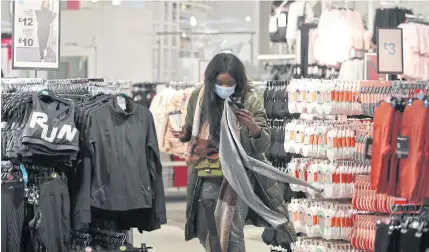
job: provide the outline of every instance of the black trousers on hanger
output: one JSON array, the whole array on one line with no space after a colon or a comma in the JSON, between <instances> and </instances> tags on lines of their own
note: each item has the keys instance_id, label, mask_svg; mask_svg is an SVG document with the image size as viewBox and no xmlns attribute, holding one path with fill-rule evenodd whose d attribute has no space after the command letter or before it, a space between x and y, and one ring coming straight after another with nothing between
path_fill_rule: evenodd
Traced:
<instances>
[{"instance_id":1,"label":"black trousers on hanger","mask_svg":"<svg viewBox=\"0 0 429 252\"><path fill-rule=\"evenodd\" d=\"M21 252L21 240L23 231L24 219L24 186L23 182L3 182L1 188L1 200L2 204L1 211L1 252Z\"/></svg>"},{"instance_id":2,"label":"black trousers on hanger","mask_svg":"<svg viewBox=\"0 0 429 252\"><path fill-rule=\"evenodd\" d=\"M35 219L30 222L30 226L33 231L33 237L45 248L47 252L53 251L57 252L68 252L70 249L70 234L71 230L70 223L70 200L66 176L59 176L58 178L52 179L48 179L39 185L40 191L39 204L35 214Z\"/></svg>"}]
</instances>

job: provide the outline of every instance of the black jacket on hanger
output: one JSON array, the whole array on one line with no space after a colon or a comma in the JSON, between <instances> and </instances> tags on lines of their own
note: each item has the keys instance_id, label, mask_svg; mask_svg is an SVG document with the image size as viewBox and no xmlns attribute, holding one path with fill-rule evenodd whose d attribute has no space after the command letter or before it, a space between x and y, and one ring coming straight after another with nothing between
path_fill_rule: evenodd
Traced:
<instances>
[{"instance_id":1,"label":"black jacket on hanger","mask_svg":"<svg viewBox=\"0 0 429 252\"><path fill-rule=\"evenodd\" d=\"M142 209L151 209L150 215L142 218L149 218L148 227L138 227L147 231L157 229L162 224L166 224L166 214L164 190L162 176L162 171L153 117L148 109L137 104L127 97L125 110L119 107L117 97L93 110L89 116L86 136L89 155L91 162L84 162L88 167L84 167L85 171L91 171L90 207L110 211L128 211Z\"/></svg>"},{"instance_id":2,"label":"black jacket on hanger","mask_svg":"<svg viewBox=\"0 0 429 252\"><path fill-rule=\"evenodd\" d=\"M397 8L391 8L377 9L376 11L374 25L372 40L372 41L376 46L377 42L377 28L396 28L402 23L406 20L406 14L410 14L414 13L412 11L408 9L401 8L395 7Z\"/></svg>"}]
</instances>

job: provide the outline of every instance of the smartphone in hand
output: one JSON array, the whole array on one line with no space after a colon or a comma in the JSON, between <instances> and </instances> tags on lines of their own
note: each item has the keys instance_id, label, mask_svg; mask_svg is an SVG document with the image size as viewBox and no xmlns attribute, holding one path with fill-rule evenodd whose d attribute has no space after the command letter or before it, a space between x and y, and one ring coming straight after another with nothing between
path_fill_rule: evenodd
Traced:
<instances>
[{"instance_id":1,"label":"smartphone in hand","mask_svg":"<svg viewBox=\"0 0 429 252\"><path fill-rule=\"evenodd\" d=\"M245 107L242 103L238 102L236 102L230 101L229 104L233 112L236 113L241 110L245 108Z\"/></svg>"}]
</instances>

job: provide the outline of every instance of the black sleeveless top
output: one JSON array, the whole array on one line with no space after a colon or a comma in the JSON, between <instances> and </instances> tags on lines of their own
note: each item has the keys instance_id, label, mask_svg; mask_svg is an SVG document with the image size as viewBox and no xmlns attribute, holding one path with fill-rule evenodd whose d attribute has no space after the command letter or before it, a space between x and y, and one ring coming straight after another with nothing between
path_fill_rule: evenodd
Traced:
<instances>
[{"instance_id":1,"label":"black sleeveless top","mask_svg":"<svg viewBox=\"0 0 429 252\"><path fill-rule=\"evenodd\" d=\"M79 132L76 127L74 120L74 115L75 107L73 101L62 99L52 94L43 95L39 98L39 94L34 94L32 102L33 106L32 110L24 129L22 139L22 144L29 146L30 151L43 155L55 156L56 155L75 155L79 149Z\"/></svg>"}]
</instances>

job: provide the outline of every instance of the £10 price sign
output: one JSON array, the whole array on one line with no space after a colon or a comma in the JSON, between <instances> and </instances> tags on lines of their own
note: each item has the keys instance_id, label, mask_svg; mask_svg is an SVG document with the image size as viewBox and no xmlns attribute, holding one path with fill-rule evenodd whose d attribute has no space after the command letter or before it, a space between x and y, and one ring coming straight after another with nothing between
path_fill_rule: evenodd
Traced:
<instances>
[{"instance_id":1,"label":"\u00a310 price sign","mask_svg":"<svg viewBox=\"0 0 429 252\"><path fill-rule=\"evenodd\" d=\"M43 70L59 69L59 50L60 42L59 38L60 34L60 4L59 0L43 0L37 1L23 0L13 1L13 44L12 69Z\"/></svg>"},{"instance_id":2,"label":"\u00a310 price sign","mask_svg":"<svg viewBox=\"0 0 429 252\"><path fill-rule=\"evenodd\" d=\"M14 28L14 32L19 31L15 36L16 39L14 42L18 44L15 46L22 47L38 47L37 33L37 29L34 14L35 16L34 12L26 11L23 12L22 11L20 17L17 18L17 24L15 24Z\"/></svg>"}]
</instances>

